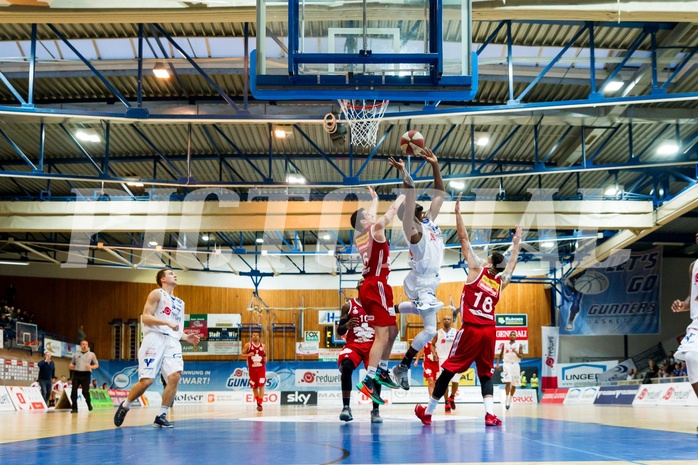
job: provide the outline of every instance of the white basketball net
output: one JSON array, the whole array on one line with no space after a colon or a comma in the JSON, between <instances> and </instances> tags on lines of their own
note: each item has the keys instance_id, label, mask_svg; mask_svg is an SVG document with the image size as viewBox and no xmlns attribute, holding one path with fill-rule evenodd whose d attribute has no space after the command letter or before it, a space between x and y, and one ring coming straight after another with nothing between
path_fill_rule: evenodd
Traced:
<instances>
[{"instance_id":1,"label":"white basketball net","mask_svg":"<svg viewBox=\"0 0 698 465\"><path fill-rule=\"evenodd\" d=\"M338 100L340 106L350 128L351 142L353 146L373 147L376 143L378 128L381 120L389 104L389 100Z\"/></svg>"}]
</instances>

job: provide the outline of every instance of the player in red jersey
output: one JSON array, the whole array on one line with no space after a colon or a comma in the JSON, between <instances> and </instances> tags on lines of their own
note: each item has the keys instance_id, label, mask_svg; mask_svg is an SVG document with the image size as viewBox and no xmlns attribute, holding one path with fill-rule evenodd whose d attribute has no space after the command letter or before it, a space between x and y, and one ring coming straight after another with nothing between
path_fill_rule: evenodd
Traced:
<instances>
[{"instance_id":1,"label":"player in red jersey","mask_svg":"<svg viewBox=\"0 0 698 465\"><path fill-rule=\"evenodd\" d=\"M390 377L388 370L388 362L393 344L398 333L393 302L392 289L386 280L390 272L389 257L390 250L384 231L396 214L399 206L404 200L404 195L400 195L384 215L376 219L378 197L373 188L368 187L372 200L372 204L369 210L361 208L351 215L351 225L358 233L355 238L356 246L363 262L363 273L364 281L360 289L360 293L363 306L375 331L375 339L369 357L369 364L365 379L357 385L358 389L379 405L385 403L375 391L375 382L395 389L399 387Z\"/></svg>"},{"instance_id":2,"label":"player in red jersey","mask_svg":"<svg viewBox=\"0 0 698 465\"><path fill-rule=\"evenodd\" d=\"M252 388L255 399L257 403L257 411L263 411L262 405L264 393L264 387L266 383L266 370L265 365L266 361L265 346L260 341L259 333L253 332L251 341L246 343L242 351L242 355L247 357L247 362L250 381L250 387Z\"/></svg>"},{"instance_id":3,"label":"player in red jersey","mask_svg":"<svg viewBox=\"0 0 698 465\"><path fill-rule=\"evenodd\" d=\"M340 335L346 335L346 345L339 354L338 363L341 376L341 381L343 401L343 409L339 416L340 420L347 422L353 420L350 405L350 401L352 386L352 377L353 373L363 360L365 368L369 367L369 356L374 340L375 331L369 322L369 316L361 305L360 295L346 302L342 307L342 312L337 330ZM383 423L379 413L379 404L373 401L373 408L371 414L371 423ZM376 395L380 397L380 384L375 385ZM360 279L357 284L357 291L359 291L364 280Z\"/></svg>"},{"instance_id":4,"label":"player in red jersey","mask_svg":"<svg viewBox=\"0 0 698 465\"><path fill-rule=\"evenodd\" d=\"M414 359L414 367L417 367L419 359L423 356L424 360L423 365L423 377L425 381L427 381L428 392L431 397L433 391L439 370L439 362L437 353L433 346L431 341L428 341Z\"/></svg>"},{"instance_id":5,"label":"player in red jersey","mask_svg":"<svg viewBox=\"0 0 698 465\"><path fill-rule=\"evenodd\" d=\"M439 400L446 392L449 384L455 373L465 372L474 361L476 365L486 412L485 421L486 426L498 426L502 423L494 414L493 386L492 379L494 372L494 348L496 340L495 323L495 308L502 291L509 283L518 258L522 227L516 225L511 256L503 272L497 273L504 263L504 256L497 251L482 261L473 251L460 211L460 195L455 206L456 224L463 255L468 264L468 276L462 292L460 309L462 325L456 336L449 357L441 366L442 371L437 381L432 395L426 408L420 404L415 407L415 413L425 426L431 423L431 417L438 404Z\"/></svg>"}]
</instances>

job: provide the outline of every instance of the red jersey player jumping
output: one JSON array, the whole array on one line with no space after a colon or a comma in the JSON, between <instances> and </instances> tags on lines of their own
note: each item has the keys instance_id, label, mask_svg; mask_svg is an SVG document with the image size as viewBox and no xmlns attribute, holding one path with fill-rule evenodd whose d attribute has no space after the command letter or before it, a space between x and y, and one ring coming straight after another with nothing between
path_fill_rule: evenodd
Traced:
<instances>
[{"instance_id":1,"label":"red jersey player jumping","mask_svg":"<svg viewBox=\"0 0 698 465\"><path fill-rule=\"evenodd\" d=\"M476 365L486 412L485 421L486 426L498 426L502 424L501 420L494 415L493 386L492 377L494 373L494 351L496 339L495 324L495 308L502 291L509 283L518 258L521 235L521 227L516 225L511 256L503 271L499 273L505 261L504 256L498 252L494 252L483 261L473 251L460 211L460 195L455 206L456 224L463 255L468 264L468 276L462 292L460 308L462 325L456 336L449 357L442 365L442 372L437 380L433 393L426 408L420 404L415 407L415 415L426 425L431 424L432 415L455 373L465 372L474 361Z\"/></svg>"},{"instance_id":2,"label":"red jersey player jumping","mask_svg":"<svg viewBox=\"0 0 698 465\"><path fill-rule=\"evenodd\" d=\"M265 346L260 341L259 333L253 332L251 341L246 343L242 351L242 355L246 356L250 381L250 386L253 390L254 397L257 403L257 411L263 411L262 405L264 394L264 387L266 383L266 370L265 365L266 361Z\"/></svg>"},{"instance_id":3,"label":"red jersey player jumping","mask_svg":"<svg viewBox=\"0 0 698 465\"><path fill-rule=\"evenodd\" d=\"M387 280L390 271L389 258L390 249L384 231L396 214L399 206L404 201L405 195L400 195L383 216L376 219L378 197L373 188L368 187L373 202L369 210L361 208L351 215L351 225L358 233L355 238L356 246L363 262L363 275L364 281L360 289L361 302L369 317L375 332L375 339L369 355L369 363L365 379L357 385L358 389L379 405L385 404L376 391L374 381L393 389L400 387L389 377L388 362L394 341L398 333L394 308L392 289Z\"/></svg>"}]
</instances>

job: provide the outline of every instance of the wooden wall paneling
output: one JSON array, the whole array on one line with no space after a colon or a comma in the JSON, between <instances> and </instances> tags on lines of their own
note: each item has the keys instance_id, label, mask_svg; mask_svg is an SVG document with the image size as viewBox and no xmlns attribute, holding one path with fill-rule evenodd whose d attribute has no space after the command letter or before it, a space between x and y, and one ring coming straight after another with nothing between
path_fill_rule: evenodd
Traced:
<instances>
[{"instance_id":1,"label":"wooden wall paneling","mask_svg":"<svg viewBox=\"0 0 698 465\"><path fill-rule=\"evenodd\" d=\"M155 283L128 283L40 278L11 277L6 280L12 282L16 289L15 306L33 312L40 330L64 336L67 341L75 342L78 325L83 324L89 340L99 359L111 358L111 327L108 322L118 317L125 321L139 318L148 293L156 288ZM324 330L318 323L318 308L340 309L338 290L290 290L282 291L260 290L260 297L272 308L289 310L263 310L259 313L247 310L252 294L251 289L200 287L181 285L175 289L175 294L186 302L186 313L241 313L243 324L262 323L262 340L269 346L271 318L275 314L278 322L288 322L295 318L297 335L287 336L285 343L281 334L275 346L280 352L274 353L276 359L295 359L295 342L303 339L300 326L300 304L303 300L303 330ZM551 291L542 285L522 284L511 284L503 293L496 313L525 313L529 315L529 357L540 357L542 352L540 326L550 325L550 311ZM437 291L437 297L448 305L453 298L455 306L459 305L462 283L441 283ZM402 287L397 285L394 292L396 303L403 298ZM415 327L407 333L407 340L411 341L420 329ZM418 315L407 315L408 321L416 323L420 321ZM219 356L209 358L215 360L229 360L238 357ZM241 337L243 344L249 340L249 332L244 332Z\"/></svg>"}]
</instances>

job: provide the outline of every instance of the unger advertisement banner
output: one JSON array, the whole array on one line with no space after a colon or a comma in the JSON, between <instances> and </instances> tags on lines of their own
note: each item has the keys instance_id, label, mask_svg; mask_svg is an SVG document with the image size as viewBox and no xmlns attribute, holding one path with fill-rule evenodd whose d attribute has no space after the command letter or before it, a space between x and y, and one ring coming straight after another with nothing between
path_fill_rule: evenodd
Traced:
<instances>
[{"instance_id":1,"label":"unger advertisement banner","mask_svg":"<svg viewBox=\"0 0 698 465\"><path fill-rule=\"evenodd\" d=\"M661 248L657 247L644 252L619 253L608 258L604 263L606 267L590 268L579 274L565 280L562 287L562 302L560 308L560 335L608 335L659 334Z\"/></svg>"}]
</instances>

